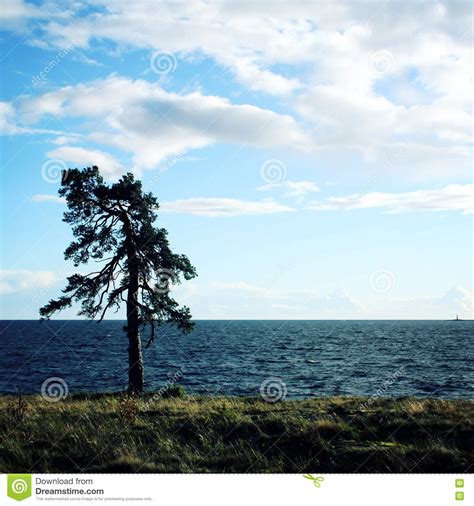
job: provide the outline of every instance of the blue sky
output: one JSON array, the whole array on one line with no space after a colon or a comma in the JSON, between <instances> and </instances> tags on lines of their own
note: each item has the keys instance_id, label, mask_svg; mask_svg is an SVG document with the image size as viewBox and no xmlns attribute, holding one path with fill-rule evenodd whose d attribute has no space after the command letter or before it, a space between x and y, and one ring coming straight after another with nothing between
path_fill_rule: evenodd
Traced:
<instances>
[{"instance_id":1,"label":"blue sky","mask_svg":"<svg viewBox=\"0 0 474 506\"><path fill-rule=\"evenodd\" d=\"M177 299L189 305L196 318L423 318L473 317L472 228L473 224L472 137L472 8L468 2L397 2L369 3L267 2L155 2L97 1L32 2L5 0L2 7L1 55L2 81L0 109L2 186L2 269L0 277L1 318L36 318L38 308L58 293L73 268L63 260L63 252L72 235L61 219L66 206L57 197L60 169L96 164L110 182L132 170L162 203L157 223L168 229L174 250L188 254L200 277L175 289ZM64 319L76 317L73 310L61 314Z\"/></svg>"}]
</instances>

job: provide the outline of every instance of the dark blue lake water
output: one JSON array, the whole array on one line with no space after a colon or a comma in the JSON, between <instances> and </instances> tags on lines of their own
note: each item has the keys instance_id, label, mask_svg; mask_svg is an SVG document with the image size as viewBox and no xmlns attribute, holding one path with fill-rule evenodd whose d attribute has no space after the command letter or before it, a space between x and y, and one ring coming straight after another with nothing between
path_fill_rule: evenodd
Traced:
<instances>
[{"instance_id":1,"label":"dark blue lake water","mask_svg":"<svg viewBox=\"0 0 474 506\"><path fill-rule=\"evenodd\" d=\"M170 328L165 328L152 346L144 351L147 389L158 389L182 367L185 371L179 382L190 393L221 395L258 395L261 383L269 377L276 377L285 383L289 398L300 398L316 396L351 395L415 396L445 398L473 398L473 351L474 321L197 321L194 333L184 336ZM92 322L70 321L1 321L0 393L39 392L44 379L54 376L64 378L71 392L124 390L127 385L127 340L120 321Z\"/></svg>"}]
</instances>

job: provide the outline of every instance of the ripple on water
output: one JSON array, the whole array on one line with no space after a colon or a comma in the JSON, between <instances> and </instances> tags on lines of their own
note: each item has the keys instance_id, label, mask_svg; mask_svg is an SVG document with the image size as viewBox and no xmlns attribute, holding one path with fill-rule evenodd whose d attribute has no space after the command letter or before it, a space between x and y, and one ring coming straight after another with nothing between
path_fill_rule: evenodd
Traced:
<instances>
[{"instance_id":1,"label":"ripple on water","mask_svg":"<svg viewBox=\"0 0 474 506\"><path fill-rule=\"evenodd\" d=\"M217 392L221 395L259 395L260 383L270 376L279 377L287 386L289 398L337 395L372 395L385 384L384 396L414 395L453 398L472 398L474 322L404 321L399 322L295 321L272 322L246 321L198 321L194 333L184 336L167 327L162 327L166 337L158 336L156 344L144 351L147 385L148 389L160 389L172 374L184 367L185 371L179 381L191 392L203 394ZM9 351L0 355L0 392L39 392L45 378L51 376L66 377L71 391L117 391L126 388L127 340L120 321L107 321L97 324L75 321L52 321L46 326L34 321L4 322L0 323L3 349Z\"/></svg>"}]
</instances>

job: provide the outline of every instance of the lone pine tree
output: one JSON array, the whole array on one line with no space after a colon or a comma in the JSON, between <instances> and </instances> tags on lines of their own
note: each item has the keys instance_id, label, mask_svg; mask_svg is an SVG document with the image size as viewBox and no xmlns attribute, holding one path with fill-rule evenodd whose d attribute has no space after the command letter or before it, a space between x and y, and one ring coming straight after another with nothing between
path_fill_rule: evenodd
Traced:
<instances>
[{"instance_id":1,"label":"lone pine tree","mask_svg":"<svg viewBox=\"0 0 474 506\"><path fill-rule=\"evenodd\" d=\"M114 308L117 312L123 302L126 306L129 363L128 368L130 393L141 393L144 387L144 368L142 354L141 332L146 326L150 326L150 335L146 347L152 343L155 337L155 327L167 322L174 325L184 332L190 332L193 326L189 308L178 304L170 295L170 285L194 278L197 273L186 256L173 253L170 248L166 229L154 227L154 223L159 205L153 194L143 192L141 182L134 179L133 173L125 174L116 184L106 185L96 166L82 170L74 169L64 172L59 195L65 198L68 208L62 220L71 225L75 239L65 250L65 260L72 259L76 267L92 260L99 263L101 267L88 274L75 274L67 278L68 282L62 296L50 302L40 309L41 319L49 319L52 314L72 305L73 301L81 302L80 315L102 321L108 310Z\"/></svg>"}]
</instances>

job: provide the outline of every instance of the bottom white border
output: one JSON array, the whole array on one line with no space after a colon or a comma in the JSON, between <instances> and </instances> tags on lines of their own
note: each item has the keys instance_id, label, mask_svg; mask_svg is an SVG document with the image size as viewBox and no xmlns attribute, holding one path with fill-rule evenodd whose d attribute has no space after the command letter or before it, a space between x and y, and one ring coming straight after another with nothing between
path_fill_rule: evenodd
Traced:
<instances>
[{"instance_id":1,"label":"bottom white border","mask_svg":"<svg viewBox=\"0 0 474 506\"><path fill-rule=\"evenodd\" d=\"M474 492L471 485L471 475L455 474L328 474L312 473L314 478L321 477L325 480L317 480L318 488L312 480L296 474L81 474L31 474L32 496L19 502L7 496L7 475L0 476L0 504L63 504L149 504L204 505L208 506L247 505L294 505L298 506L331 505L341 506L356 505L457 506L473 504ZM48 493L44 490L69 489L85 489L82 496L77 492L60 495ZM68 480L67 484L54 484L55 479ZM464 480L464 487L455 487L458 479ZM464 500L456 499L456 492L463 492Z\"/></svg>"}]
</instances>

